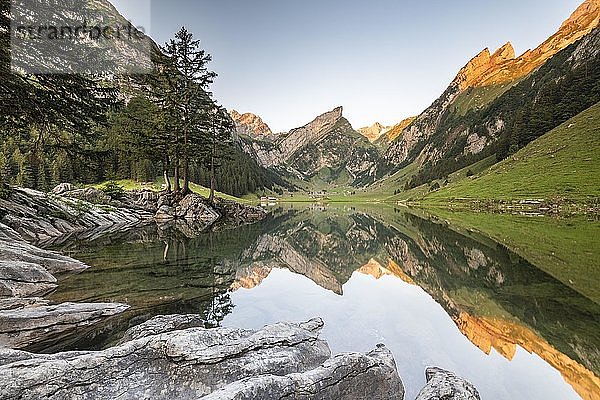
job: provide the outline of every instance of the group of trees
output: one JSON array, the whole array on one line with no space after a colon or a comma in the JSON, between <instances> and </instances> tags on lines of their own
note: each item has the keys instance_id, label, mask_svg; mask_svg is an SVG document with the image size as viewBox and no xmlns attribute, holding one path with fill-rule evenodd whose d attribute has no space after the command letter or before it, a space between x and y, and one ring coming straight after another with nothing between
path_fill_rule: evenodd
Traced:
<instances>
[{"instance_id":1,"label":"group of trees","mask_svg":"<svg viewBox=\"0 0 600 400\"><path fill-rule=\"evenodd\" d=\"M156 165L160 165L168 191L173 190L184 194L189 192L194 169L207 168L210 174L211 201L213 200L216 183L216 170L232 151L234 125L226 110L214 101L208 89L217 74L207 69L211 58L200 46L200 42L194 39L191 33L183 27L175 36L154 58L156 66L154 73L140 78L145 91L132 98L124 108L112 114L107 128L103 133L107 153L112 154L113 172L117 175L142 176L151 181L156 175Z\"/></svg>"},{"instance_id":2,"label":"group of trees","mask_svg":"<svg viewBox=\"0 0 600 400\"><path fill-rule=\"evenodd\" d=\"M47 191L59 182L94 183L110 179L130 178L143 181L152 181L163 176L168 190L184 194L190 192L190 182L195 181L211 187L211 201L216 189L239 195L272 185L266 171L240 152L233 142L234 124L226 110L214 101L208 88L217 75L208 68L211 58L184 27L161 49L156 48L153 57L155 68L152 74L125 77L70 75L40 75L12 72L10 54L10 1L0 0L0 181Z\"/></svg>"}]
</instances>

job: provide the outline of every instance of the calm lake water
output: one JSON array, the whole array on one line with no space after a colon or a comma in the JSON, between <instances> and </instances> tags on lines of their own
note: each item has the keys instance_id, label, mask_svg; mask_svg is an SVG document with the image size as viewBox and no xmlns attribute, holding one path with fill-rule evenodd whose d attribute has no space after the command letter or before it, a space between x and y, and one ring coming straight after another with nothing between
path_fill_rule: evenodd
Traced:
<instances>
[{"instance_id":1,"label":"calm lake water","mask_svg":"<svg viewBox=\"0 0 600 400\"><path fill-rule=\"evenodd\" d=\"M427 366L437 366L454 371L474 383L485 400L538 399L600 399L600 308L597 297L598 246L552 235L538 237L542 245L512 250L527 255L528 261L500 243L472 229L460 228L426 214L391 207L369 208L339 206L307 209L279 206L267 220L249 227L198 234L189 226L149 227L105 237L90 243L74 240L55 247L93 266L82 274L63 277L52 301L111 301L131 304L133 309L101 326L87 329L60 343L40 343L34 351L105 348L131 326L158 314L195 313L204 315L208 326L260 327L278 321L304 321L320 315L326 322L323 334L334 352L367 351L384 342L393 352L407 392L406 399L413 399L425 382L424 371ZM576 267L590 276L574 281L555 271L556 264L533 265L530 261L544 260L545 246L554 239L552 257L577 261ZM531 225L530 234L535 236L540 222L529 217L512 217L521 227ZM580 221L569 229L597 232L598 221ZM565 247L569 256L559 253Z\"/></svg>"}]
</instances>

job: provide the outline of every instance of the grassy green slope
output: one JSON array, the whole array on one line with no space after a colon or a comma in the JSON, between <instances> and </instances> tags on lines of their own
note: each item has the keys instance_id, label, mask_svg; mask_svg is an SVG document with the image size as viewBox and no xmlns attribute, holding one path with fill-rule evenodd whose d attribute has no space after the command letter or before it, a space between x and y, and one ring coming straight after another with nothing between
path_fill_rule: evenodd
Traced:
<instances>
[{"instance_id":1,"label":"grassy green slope","mask_svg":"<svg viewBox=\"0 0 600 400\"><path fill-rule=\"evenodd\" d=\"M581 215L566 219L546 217L531 217L516 215L463 212L455 212L442 208L428 210L429 212L450 223L450 227L457 227L481 233L503 244L542 270L595 302L600 304L600 287L597 282L597 278L600 273L600 249L597 244L600 233L600 225L597 221Z\"/></svg>"},{"instance_id":2,"label":"grassy green slope","mask_svg":"<svg viewBox=\"0 0 600 400\"><path fill-rule=\"evenodd\" d=\"M576 201L583 201L600 198L600 102L530 144L511 157L497 164L473 179L462 179L441 190L425 195L425 201L443 202L453 198L497 200L540 199L566 199Z\"/></svg>"},{"instance_id":3,"label":"grassy green slope","mask_svg":"<svg viewBox=\"0 0 600 400\"><path fill-rule=\"evenodd\" d=\"M147 189L157 191L161 191L164 180L160 179L155 182L147 183L143 183L128 179L121 180L115 182L125 190L136 190ZM208 198L211 190L200 185L190 182L190 189L195 193ZM223 199L236 201L242 203L247 203L251 201L243 199L219 192L215 192L216 196ZM109 181L91 186L99 189L103 188Z\"/></svg>"}]
</instances>

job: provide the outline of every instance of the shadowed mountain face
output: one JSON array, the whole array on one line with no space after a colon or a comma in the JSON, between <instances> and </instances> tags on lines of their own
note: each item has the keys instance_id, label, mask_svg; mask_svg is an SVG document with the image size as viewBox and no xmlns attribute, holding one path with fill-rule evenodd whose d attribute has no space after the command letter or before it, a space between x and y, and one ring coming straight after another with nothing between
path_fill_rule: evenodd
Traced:
<instances>
[{"instance_id":1,"label":"shadowed mountain face","mask_svg":"<svg viewBox=\"0 0 600 400\"><path fill-rule=\"evenodd\" d=\"M419 171L410 183L411 188L446 176L451 173L491 156L501 160L599 101L600 97L596 83L600 72L598 57L600 34L600 1L587 0L563 24L558 31L538 47L516 58L510 41L492 54L487 48L469 61L439 98L416 118L394 135L395 139L387 149L377 170L377 177L395 173L410 165Z\"/></svg>"},{"instance_id":2,"label":"shadowed mountain face","mask_svg":"<svg viewBox=\"0 0 600 400\"><path fill-rule=\"evenodd\" d=\"M197 234L173 227L168 229L150 226L145 230L110 236L90 244L74 243L63 245L62 250L92 266L91 270L63 279L52 299L58 301L117 301L132 304L132 310L112 322L110 328L96 329L83 338L69 342L71 348L102 347L131 325L158 314L173 313L199 313L205 316L208 326L219 324L223 317L234 309L227 292L257 288L276 269L285 269L308 278L323 288L343 297L344 287L355 272L371 275L378 279L385 275L393 275L426 291L441 305L460 331L480 349L489 355L493 348L509 360L514 357L517 346L537 354L562 373L566 380L586 399L599 388L600 342L598 337L600 306L562 283L495 241L471 232L462 232L436 220L393 209L371 210L331 209L321 210L279 209L274 216L255 225L235 230Z\"/></svg>"},{"instance_id":3,"label":"shadowed mountain face","mask_svg":"<svg viewBox=\"0 0 600 400\"><path fill-rule=\"evenodd\" d=\"M278 135L259 135L260 128L249 129L243 122L247 119L239 118L237 125L244 151L258 161L261 166L275 170L287 177L307 182L317 179L330 183L336 183L346 185L363 185L374 181L376 164L380 157L377 148L351 126L343 116L342 106L323 114L304 126ZM257 126L255 118L252 125Z\"/></svg>"}]
</instances>

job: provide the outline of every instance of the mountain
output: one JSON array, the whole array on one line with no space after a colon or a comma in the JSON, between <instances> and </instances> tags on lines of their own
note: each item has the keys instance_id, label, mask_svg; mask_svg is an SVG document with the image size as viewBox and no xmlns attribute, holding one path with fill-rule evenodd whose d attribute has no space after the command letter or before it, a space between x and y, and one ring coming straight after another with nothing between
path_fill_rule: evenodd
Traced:
<instances>
[{"instance_id":1,"label":"mountain","mask_svg":"<svg viewBox=\"0 0 600 400\"><path fill-rule=\"evenodd\" d=\"M389 142L392 142L398 138L407 127L415 121L417 117L412 117L406 119L395 125L386 132L386 137Z\"/></svg>"},{"instance_id":2,"label":"mountain","mask_svg":"<svg viewBox=\"0 0 600 400\"><path fill-rule=\"evenodd\" d=\"M439 98L410 124L387 149L378 168L377 177L393 176L404 170L418 172L400 175L407 176L406 186L411 188L446 176L451 173L493 155L500 161L600 100L600 87L596 84L600 78L600 28L597 28L600 16L600 0L588 0L580 6L555 34L536 49L515 59L510 42L491 55L486 49L468 63Z\"/></svg>"},{"instance_id":3,"label":"mountain","mask_svg":"<svg viewBox=\"0 0 600 400\"><path fill-rule=\"evenodd\" d=\"M14 39L11 43L11 54L14 67L33 73L86 73L103 75L112 74L143 73L153 69L153 64L151 58L152 52L158 48L151 38L130 24L108 0L93 0L92 1L68 2L11 2L10 16L13 26L28 26L42 23L49 27L69 27L73 29L80 27L90 27L88 32L84 31L84 35L75 35L74 42L70 40L48 40L38 41ZM102 36L95 37L95 28L103 30ZM48 29L48 37L52 38L52 30ZM61 35L66 34L61 30Z\"/></svg>"},{"instance_id":4,"label":"mountain","mask_svg":"<svg viewBox=\"0 0 600 400\"><path fill-rule=\"evenodd\" d=\"M338 107L319 116L309 123L303 126L273 137L263 137L259 140L251 137L242 137L244 151L257 160L263 167L273 169L286 176L306 182L323 182L327 184L352 185L362 185L372 182L375 176L375 168L380 157L377 148L353 128L347 119L343 117L343 107Z\"/></svg>"},{"instance_id":5,"label":"mountain","mask_svg":"<svg viewBox=\"0 0 600 400\"><path fill-rule=\"evenodd\" d=\"M468 88L502 84L511 82L527 75L542 65L555 54L589 33L600 23L600 0L587 0L563 23L557 32L534 50L529 50L517 58L510 42L498 49L492 56L487 48L470 61L459 73L454 82L463 90Z\"/></svg>"},{"instance_id":6,"label":"mountain","mask_svg":"<svg viewBox=\"0 0 600 400\"><path fill-rule=\"evenodd\" d=\"M391 127L384 126L378 122L369 127L360 128L357 131L368 139L372 143L376 142L380 137L388 132Z\"/></svg>"},{"instance_id":7,"label":"mountain","mask_svg":"<svg viewBox=\"0 0 600 400\"><path fill-rule=\"evenodd\" d=\"M261 137L274 135L269 126L259 117L256 115L251 113L247 113L241 114L235 110L231 110L229 114L234 122L235 123L238 134L244 134L248 136L260 138Z\"/></svg>"},{"instance_id":8,"label":"mountain","mask_svg":"<svg viewBox=\"0 0 600 400\"><path fill-rule=\"evenodd\" d=\"M583 202L600 198L600 187L592 183L600 182L600 166L597 161L600 147L600 136L597 131L600 126L600 102L534 141L512 156L489 169L479 176L458 181L439 191L430 193L427 197L430 201L447 201L452 198L497 200L526 199L545 199L549 201L574 200Z\"/></svg>"}]
</instances>

